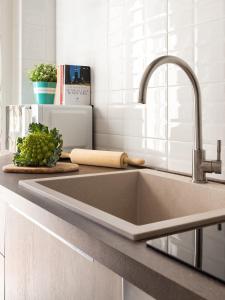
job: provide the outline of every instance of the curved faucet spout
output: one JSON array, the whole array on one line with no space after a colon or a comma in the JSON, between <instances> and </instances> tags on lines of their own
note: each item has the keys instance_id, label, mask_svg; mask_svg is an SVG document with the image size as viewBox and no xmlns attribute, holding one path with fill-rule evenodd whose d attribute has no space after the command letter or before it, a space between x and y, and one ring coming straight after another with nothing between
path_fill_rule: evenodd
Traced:
<instances>
[{"instance_id":1,"label":"curved faucet spout","mask_svg":"<svg viewBox=\"0 0 225 300\"><path fill-rule=\"evenodd\" d=\"M139 92L138 102L145 104L146 102L146 98L148 83L152 75L156 69L160 66L164 64L174 64L179 66L186 73L192 84L194 90L195 100L195 106L194 104L195 110L195 150L202 150L202 132L201 109L201 95L199 83L197 78L191 67L183 60L175 56L161 56L148 65L142 77L140 85Z\"/></svg>"},{"instance_id":2,"label":"curved faucet spout","mask_svg":"<svg viewBox=\"0 0 225 300\"><path fill-rule=\"evenodd\" d=\"M217 160L211 161L205 160L205 152L202 148L202 125L201 112L202 114L201 105L201 97L200 86L197 78L194 72L190 66L183 60L175 56L163 56L156 59L151 63L147 67L142 77L139 90L139 95L138 102L146 105L146 98L148 83L152 75L156 69L160 66L164 64L173 64L177 65L186 73L192 84L194 90L195 100L194 106L195 124L195 137L193 155L192 174L193 182L202 183L206 183L206 173L214 173L221 174L221 167L222 163L220 158L221 146L221 141L218 141L218 150Z\"/></svg>"}]
</instances>

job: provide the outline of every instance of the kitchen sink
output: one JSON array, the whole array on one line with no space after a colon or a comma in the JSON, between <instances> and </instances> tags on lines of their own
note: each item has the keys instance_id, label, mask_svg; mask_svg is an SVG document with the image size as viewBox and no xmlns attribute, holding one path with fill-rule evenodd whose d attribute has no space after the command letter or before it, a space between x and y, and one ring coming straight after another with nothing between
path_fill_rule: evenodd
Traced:
<instances>
[{"instance_id":1,"label":"kitchen sink","mask_svg":"<svg viewBox=\"0 0 225 300\"><path fill-rule=\"evenodd\" d=\"M225 221L225 185L212 182L205 184L195 184L191 182L191 178L183 176L147 169L136 170L120 171L105 173L86 175L75 175L41 179L23 180L19 182L20 185L39 195L47 198L86 217L99 224L124 236L133 240L138 240L148 238L153 238L194 228L198 226L203 226Z\"/></svg>"}]
</instances>

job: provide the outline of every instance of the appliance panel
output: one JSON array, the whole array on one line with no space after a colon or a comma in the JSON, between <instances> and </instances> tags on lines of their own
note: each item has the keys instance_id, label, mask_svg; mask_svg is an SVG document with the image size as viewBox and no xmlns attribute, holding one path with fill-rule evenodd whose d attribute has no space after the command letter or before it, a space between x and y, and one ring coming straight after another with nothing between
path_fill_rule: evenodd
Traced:
<instances>
[{"instance_id":1,"label":"appliance panel","mask_svg":"<svg viewBox=\"0 0 225 300\"><path fill-rule=\"evenodd\" d=\"M43 107L43 117L42 122L52 128L56 127L61 133L63 137L63 142L64 142L63 146L65 151L69 151L74 148L87 148L92 149L92 106L66 106L58 109L58 107L54 108L47 106L49 107Z\"/></svg>"}]
</instances>

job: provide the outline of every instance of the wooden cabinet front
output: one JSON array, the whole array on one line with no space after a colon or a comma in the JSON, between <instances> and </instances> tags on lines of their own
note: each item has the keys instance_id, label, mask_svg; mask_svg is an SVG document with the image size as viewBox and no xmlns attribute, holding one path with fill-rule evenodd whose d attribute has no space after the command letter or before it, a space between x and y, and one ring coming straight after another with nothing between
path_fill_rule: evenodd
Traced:
<instances>
[{"instance_id":1,"label":"wooden cabinet front","mask_svg":"<svg viewBox=\"0 0 225 300\"><path fill-rule=\"evenodd\" d=\"M0 201L0 252L3 256L4 255L4 251L5 245L4 247L5 231L5 223L6 209L6 205L7 205L4 201L3 202L1 198Z\"/></svg>"},{"instance_id":2,"label":"wooden cabinet front","mask_svg":"<svg viewBox=\"0 0 225 300\"><path fill-rule=\"evenodd\" d=\"M43 228L29 220L13 209L9 208L7 213L5 262L6 296L6 300L22 300L26 299L49 300L73 300L122 300L122 279L117 275L81 252L79 253L76 248L58 238Z\"/></svg>"},{"instance_id":3,"label":"wooden cabinet front","mask_svg":"<svg viewBox=\"0 0 225 300\"><path fill-rule=\"evenodd\" d=\"M4 300L4 258L1 254L0 257L0 300Z\"/></svg>"}]
</instances>

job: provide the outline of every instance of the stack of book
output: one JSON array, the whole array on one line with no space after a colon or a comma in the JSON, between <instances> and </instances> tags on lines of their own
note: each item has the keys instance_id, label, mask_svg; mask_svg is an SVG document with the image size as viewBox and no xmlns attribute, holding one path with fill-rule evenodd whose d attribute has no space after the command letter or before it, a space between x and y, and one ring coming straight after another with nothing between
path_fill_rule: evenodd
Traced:
<instances>
[{"instance_id":1,"label":"stack of book","mask_svg":"<svg viewBox=\"0 0 225 300\"><path fill-rule=\"evenodd\" d=\"M57 65L57 85L55 99L55 104L68 105L74 105L78 104L81 105L91 105L91 84L90 67L86 66L70 65Z\"/></svg>"}]
</instances>

